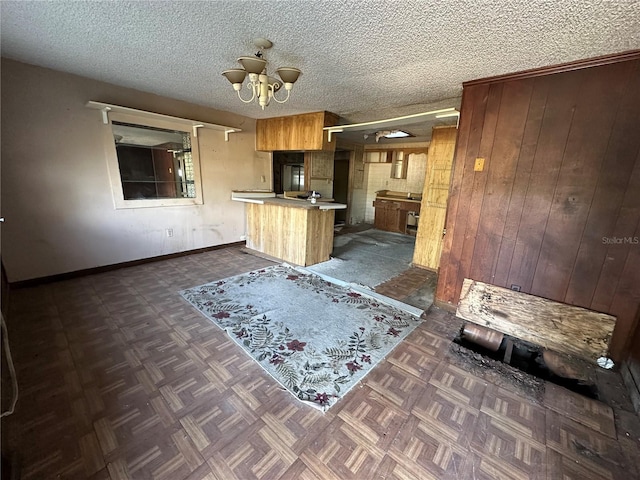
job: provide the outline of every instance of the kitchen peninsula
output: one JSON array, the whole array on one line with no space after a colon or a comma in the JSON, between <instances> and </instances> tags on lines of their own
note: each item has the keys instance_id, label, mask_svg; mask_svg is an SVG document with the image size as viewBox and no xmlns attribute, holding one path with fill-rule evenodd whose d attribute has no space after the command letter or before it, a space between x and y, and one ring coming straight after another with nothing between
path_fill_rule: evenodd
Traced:
<instances>
[{"instance_id":1,"label":"kitchen peninsula","mask_svg":"<svg viewBox=\"0 0 640 480\"><path fill-rule=\"evenodd\" d=\"M319 201L315 204L308 200L276 197L274 192L233 191L232 200L246 203L246 244L248 248L299 266L307 266L329 260L333 247L333 238L336 209L346 209L346 204Z\"/></svg>"}]
</instances>

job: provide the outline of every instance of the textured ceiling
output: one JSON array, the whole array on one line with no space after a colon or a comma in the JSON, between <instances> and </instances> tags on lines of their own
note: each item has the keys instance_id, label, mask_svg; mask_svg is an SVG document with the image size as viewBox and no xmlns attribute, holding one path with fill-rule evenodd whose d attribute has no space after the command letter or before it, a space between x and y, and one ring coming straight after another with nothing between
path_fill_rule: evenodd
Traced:
<instances>
[{"instance_id":1,"label":"textured ceiling","mask_svg":"<svg viewBox=\"0 0 640 480\"><path fill-rule=\"evenodd\" d=\"M456 0L353 1L348 0L194 1L4 1L0 3L2 55L17 60L191 102L255 118L261 118L325 110L336 113L349 122L362 122L411 114L443 107L458 106L463 81L640 48L640 2L628 0ZM275 45L265 53L271 74L278 66L294 66L304 71L287 104L272 104L263 112L257 105L240 103L221 71L237 66L237 56L254 54L253 38L266 37Z\"/></svg>"}]
</instances>

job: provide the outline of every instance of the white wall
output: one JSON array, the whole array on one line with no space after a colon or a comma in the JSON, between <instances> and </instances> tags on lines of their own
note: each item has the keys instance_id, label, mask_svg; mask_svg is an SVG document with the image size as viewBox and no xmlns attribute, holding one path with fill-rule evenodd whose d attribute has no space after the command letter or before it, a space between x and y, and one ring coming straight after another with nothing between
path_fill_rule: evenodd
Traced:
<instances>
[{"instance_id":1,"label":"white wall","mask_svg":"<svg viewBox=\"0 0 640 480\"><path fill-rule=\"evenodd\" d=\"M367 200L366 191L363 189L354 189L352 193L352 202L350 214L350 224L372 223L372 221L367 223L365 219L366 213L366 206Z\"/></svg>"},{"instance_id":2,"label":"white wall","mask_svg":"<svg viewBox=\"0 0 640 480\"><path fill-rule=\"evenodd\" d=\"M380 190L386 190L418 193L422 194L426 174L427 162L427 155L423 154L412 154L409 159L406 179L397 179L391 178L392 163L365 163L366 190L365 209L365 223L374 223L375 208L372 206L376 196L376 192Z\"/></svg>"},{"instance_id":3,"label":"white wall","mask_svg":"<svg viewBox=\"0 0 640 480\"><path fill-rule=\"evenodd\" d=\"M59 72L2 59L2 156L1 203L6 221L2 228L2 259L10 282L14 282L240 241L245 229L244 204L230 201L231 189L270 188L260 180L271 176L270 154L255 151L255 121L249 118ZM241 133L231 134L228 143L221 132L200 129L198 133L204 205L133 209L114 209L103 142L104 126L99 112L84 107L90 99L149 111L241 128ZM173 228L174 237L166 237L166 228Z\"/></svg>"}]
</instances>

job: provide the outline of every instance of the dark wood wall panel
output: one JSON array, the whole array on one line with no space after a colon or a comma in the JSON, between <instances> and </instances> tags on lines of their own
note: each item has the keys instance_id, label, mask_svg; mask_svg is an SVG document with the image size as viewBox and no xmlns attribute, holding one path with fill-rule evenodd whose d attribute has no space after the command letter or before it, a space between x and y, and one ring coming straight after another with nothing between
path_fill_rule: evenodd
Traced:
<instances>
[{"instance_id":1,"label":"dark wood wall panel","mask_svg":"<svg viewBox=\"0 0 640 480\"><path fill-rule=\"evenodd\" d=\"M620 280L623 276L625 266L629 253L633 251L635 245L628 243L611 243L604 245L607 247L606 254L606 261L602 269L592 302L592 308L599 310L610 310ZM622 203L622 207L614 220L616 221L612 237L622 237L624 232L634 229L634 224L638 222L636 212L640 207L640 195L636 192L640 192L640 155L636 161L635 167L630 177L629 186L626 192Z\"/></svg>"},{"instance_id":2,"label":"dark wood wall panel","mask_svg":"<svg viewBox=\"0 0 640 480\"><path fill-rule=\"evenodd\" d=\"M640 344L631 342L632 337L637 337L637 331L640 327L637 320L640 313L640 245L636 244L634 248L630 248L625 265L619 280L610 310L618 319L615 329L621 332L611 340L611 347L613 351L625 352L637 362L640 362ZM640 222L634 233L634 239L640 239Z\"/></svg>"},{"instance_id":3,"label":"dark wood wall panel","mask_svg":"<svg viewBox=\"0 0 640 480\"><path fill-rule=\"evenodd\" d=\"M640 327L637 322L640 312L640 217L638 213L640 209L640 151L636 157L635 169L624 200L622 208L618 217L619 221L612 237L621 238L626 236L628 231L633 229L632 243L611 244L607 254L607 260L616 258L625 259L624 266L619 275L610 276L610 272L603 271L601 275L609 277L616 286L609 311L618 317L617 329L627 334L621 334L612 338L612 348L616 350L627 350L640 366L640 343L633 344L631 340L634 336L634 327L636 331L635 338L640 338L637 331Z\"/></svg>"},{"instance_id":4,"label":"dark wood wall panel","mask_svg":"<svg viewBox=\"0 0 640 480\"><path fill-rule=\"evenodd\" d=\"M616 224L620 216L625 194L633 185L629 184L626 189L620 187L628 183L632 176L637 160L631 153L640 149L640 134L628 135L623 125L640 125L640 112L629 105L640 105L640 86L615 82L615 78L610 80L612 87L599 96L601 100L593 102L602 111L603 125L609 127L611 135L606 139L606 145L592 145L595 152L598 147L603 149L597 153L602 159L599 172L592 177L597 181L583 236L566 298L566 302L597 309L594 295L599 282L589 281L604 273L604 268L609 261L608 254L609 246L601 239L614 236L616 232L631 232L634 228L633 224L626 224L617 229ZM609 71L630 80L639 75L633 71L634 64L627 62L618 66L629 71L618 72L613 68ZM613 112L606 101L615 103L617 98L625 98L629 100L621 103L617 112ZM634 193L630 199L640 199L640 185L632 188ZM616 281L616 278L609 278L609 282ZM600 140L605 140L603 135Z\"/></svg>"},{"instance_id":5,"label":"dark wood wall panel","mask_svg":"<svg viewBox=\"0 0 640 480\"><path fill-rule=\"evenodd\" d=\"M560 169L562 159L561 155L569 133L570 125L566 118L571 118L576 94L575 87L569 77L538 77L535 81L535 98L542 102L542 118L538 120L532 119L529 151L534 150L528 185L519 193L525 197L522 218L516 239L516 246L510 268L507 286L518 285L522 291L531 292L535 274L541 253L545 230Z\"/></svg>"},{"instance_id":6,"label":"dark wood wall panel","mask_svg":"<svg viewBox=\"0 0 640 480\"><path fill-rule=\"evenodd\" d=\"M491 272L492 279L497 271L498 256L503 239L510 240L505 233L506 224L518 162L518 158L527 117L527 109L520 106L528 105L531 95L532 82L511 82L505 84L501 90L500 109L490 150L484 150L480 152L487 155L485 164L487 181L481 208L480 219L474 250L483 254L473 254L471 269L471 276L485 272Z\"/></svg>"},{"instance_id":7,"label":"dark wood wall panel","mask_svg":"<svg viewBox=\"0 0 640 480\"><path fill-rule=\"evenodd\" d=\"M533 166L537 143L542 123L547 94L547 88L541 88L534 78L522 84L528 85L531 90L529 104L526 113L526 122L519 147L516 171L501 244L496 267L493 277L496 284L510 285L510 274L521 224L526 217L524 216L526 196ZM522 111L526 111L523 106Z\"/></svg>"},{"instance_id":8,"label":"dark wood wall panel","mask_svg":"<svg viewBox=\"0 0 640 480\"><path fill-rule=\"evenodd\" d=\"M611 216L606 222L614 225L610 232L612 237L623 237L623 233L632 230L638 221L637 212L640 208L640 133L628 135L622 125L633 124L640 125L640 110L636 109L640 101L640 89L635 84L629 84L628 96L631 100L623 104L617 120L621 125L615 125L612 137L605 162L609 167L601 185L603 191L602 195L610 195L617 200L622 198L619 211L615 211L616 205L610 206ZM625 263L631 250L640 248L631 244L621 244L611 243L606 245L605 261L592 299L592 309L606 311L611 310L619 280L623 275ZM610 185L624 183L628 179L627 189L616 189ZM637 152L635 160L624 152ZM637 78L640 74L636 71L630 78ZM640 69L640 65L636 65L636 69Z\"/></svg>"},{"instance_id":9,"label":"dark wood wall panel","mask_svg":"<svg viewBox=\"0 0 640 480\"><path fill-rule=\"evenodd\" d=\"M640 303L640 246L633 243L640 227L640 87L640 54L620 62L530 78L522 77L465 85L444 243L436 298L442 302L457 304L463 279L467 277L508 288L518 284L523 292L616 315L619 319L611 346L612 355L619 358L632 331ZM476 157L486 158L484 172L473 172ZM608 244L604 238L628 238L621 244Z\"/></svg>"},{"instance_id":10,"label":"dark wood wall panel","mask_svg":"<svg viewBox=\"0 0 640 480\"><path fill-rule=\"evenodd\" d=\"M448 203L446 224L447 233L444 238L439 274L444 281L438 283L438 289L443 289L439 293L442 298L453 298L458 295L461 287L458 287L458 273L460 269L460 259L467 228L467 215L469 211L472 196L462 194L471 190L474 182L474 176L464 172L469 168L473 171L473 164L478 151L488 96L489 85L482 85L464 95L462 102L463 107L461 111L461 126L456 144L456 159L460 155L461 161L454 160L451 188ZM450 222L448 218L458 218L459 222ZM462 128L463 124L468 128Z\"/></svg>"},{"instance_id":11,"label":"dark wood wall panel","mask_svg":"<svg viewBox=\"0 0 640 480\"><path fill-rule=\"evenodd\" d=\"M598 75L593 75L593 70L587 69L564 75L574 77L577 96L574 102L573 113L569 122L570 129L562 157L562 162L545 231L541 253L537 266L531 293L547 298L559 300L589 308L590 298L584 303L575 303L575 296L572 300L566 296L570 281L576 282L578 291L587 288L589 283L594 284L593 279L576 275L572 276L580 247L592 250L600 247L602 236L607 232L602 232L598 239L585 237L587 219L592 208L594 193L615 116L624 97L617 87L616 79L622 78L627 79L623 63L602 68Z\"/></svg>"},{"instance_id":12,"label":"dark wood wall panel","mask_svg":"<svg viewBox=\"0 0 640 480\"><path fill-rule=\"evenodd\" d=\"M467 232L472 231L479 242L465 242L463 245L458 274L458 281L462 282L465 277L465 272L473 271L474 267L473 263L476 258L476 244L480 250L487 244L487 235L481 225L482 215L482 208L485 200L489 201L486 190L488 181L488 175L474 175L471 194L470 205L467 217ZM487 173L491 170L490 165L493 159L491 155L495 137L496 127L500 109L503 85L491 85L489 91L482 132L479 139L478 152L472 159L471 170L473 172L473 161L475 157L485 158L484 168ZM497 158L495 162L501 162Z\"/></svg>"}]
</instances>

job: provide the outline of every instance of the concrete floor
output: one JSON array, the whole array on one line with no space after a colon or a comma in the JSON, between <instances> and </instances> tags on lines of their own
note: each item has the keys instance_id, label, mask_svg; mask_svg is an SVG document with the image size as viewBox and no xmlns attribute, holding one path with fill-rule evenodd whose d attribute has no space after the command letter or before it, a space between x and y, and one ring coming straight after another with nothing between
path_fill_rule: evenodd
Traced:
<instances>
[{"instance_id":1,"label":"concrete floor","mask_svg":"<svg viewBox=\"0 0 640 480\"><path fill-rule=\"evenodd\" d=\"M331 260L307 267L311 271L349 282L373 288L378 285L385 282L407 270L411 265L415 243L415 237L370 228L366 230L340 232L334 236L334 247Z\"/></svg>"},{"instance_id":2,"label":"concrete floor","mask_svg":"<svg viewBox=\"0 0 640 480\"><path fill-rule=\"evenodd\" d=\"M434 272L423 270L417 276L411 265L415 246L415 237L406 235L378 230L366 225L341 230L334 236L334 247L331 260L307 267L310 271L350 283L377 290L383 285L386 289L392 287L396 295L402 295L404 303L427 310L433 302L437 276Z\"/></svg>"}]
</instances>

